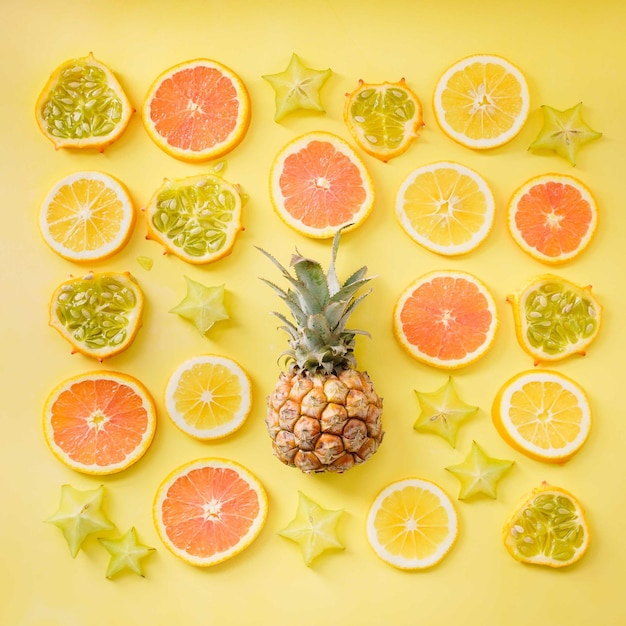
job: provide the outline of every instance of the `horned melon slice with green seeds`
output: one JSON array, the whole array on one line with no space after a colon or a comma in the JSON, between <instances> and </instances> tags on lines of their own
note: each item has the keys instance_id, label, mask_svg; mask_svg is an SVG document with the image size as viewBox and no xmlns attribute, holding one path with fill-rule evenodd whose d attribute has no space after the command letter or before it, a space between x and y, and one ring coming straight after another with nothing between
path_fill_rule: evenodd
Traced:
<instances>
[{"instance_id":1,"label":"horned melon slice with green seeds","mask_svg":"<svg viewBox=\"0 0 626 626\"><path fill-rule=\"evenodd\" d=\"M534 358L536 364L561 360L575 354L584 355L588 347L596 338L600 330L603 307L591 292L591 286L580 286L561 277L546 273L533 279L507 299L512 305L517 339L521 347Z\"/></svg>"}]
</instances>

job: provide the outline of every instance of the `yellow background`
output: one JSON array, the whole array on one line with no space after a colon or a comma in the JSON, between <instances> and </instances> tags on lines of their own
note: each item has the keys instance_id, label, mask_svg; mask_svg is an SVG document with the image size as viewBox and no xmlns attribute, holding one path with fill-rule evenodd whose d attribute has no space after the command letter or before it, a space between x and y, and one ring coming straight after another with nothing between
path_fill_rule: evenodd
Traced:
<instances>
[{"instance_id":1,"label":"yellow background","mask_svg":"<svg viewBox=\"0 0 626 626\"><path fill-rule=\"evenodd\" d=\"M626 434L622 366L625 347L624 209L626 6L621 0L358 1L126 0L3 0L0 46L1 207L0 254L2 301L0 403L0 549L0 623L12 626L57 626L265 624L326 624L617 625L626 623L623 597ZM344 238L338 260L340 277L366 263L375 279L373 292L355 314L354 324L368 329L373 339L358 338L357 356L385 399L385 441L372 460L344 475L306 476L279 463L272 455L264 424L265 400L280 370L276 359L287 343L270 311L281 306L259 275L278 281L277 270L254 248L261 245L286 263L295 247L328 263L330 244L305 238L280 223L269 201L268 175L273 156L290 139L306 131L329 130L351 141L342 119L344 96L361 78L372 83L403 78L423 101L425 128L407 153L385 165L361 152L376 185L377 203L367 222ZM149 139L137 112L122 138L103 153L56 151L35 125L33 105L50 72L63 61L91 52L112 67L138 110L154 77L172 65L198 56L215 59L233 68L247 84L252 100L252 122L244 142L227 157L226 179L241 184L249 198L244 215L245 228L229 257L205 267L190 267L147 240L141 217L128 247L110 260L85 269L57 257L45 246L36 227L40 202L57 179L80 169L101 169L125 181L139 210L163 180L203 172L209 166L184 164L162 153ZM522 253L506 233L504 211L511 192L529 177L549 172L576 175L594 191L601 210L597 238L582 256L554 272L581 284L590 284L605 307L604 328L586 357L567 360L554 367L585 386L595 415L591 436L581 452L564 467L534 462L506 446L491 424L490 410L495 391L511 376L533 366L516 341L507 294L524 280L550 269ZM440 438L416 433L411 427L420 412L414 390L431 391L442 385L449 374L419 364L400 349L392 334L391 313L395 300L408 283L430 269L470 270L488 284L497 300L501 322L494 347L480 362L452 374L461 397L481 410L461 429L455 450ZM151 391L159 404L159 427L152 447L139 463L119 475L95 479L64 468L46 448L41 429L41 406L52 387L70 375L105 367L137 376ZM151 519L152 499L159 483L174 467L204 456L229 457L249 467L266 486L271 506L266 526L251 547L232 560L205 571L176 559L160 542ZM412 242L394 219L393 200L400 182L416 167L440 159L456 160L481 172L494 191L498 210L493 232L480 248L463 258L448 259L431 254ZM430 103L439 73L459 58L480 52L501 54L519 66L528 79L532 111L520 135L503 148L478 154L455 144L438 129ZM439 566L423 572L405 573L382 563L367 544L363 525L370 502L387 482L414 475L439 483L456 500L461 526L458 544ZM146 320L132 348L102 365L77 354L47 324L47 300L59 281L88 269L131 270L147 294ZM241 431L221 442L204 445L175 430L164 411L162 395L169 373L187 357L210 352L231 356L242 364L253 380L253 412ZM577 565L557 571L516 563L502 547L501 527L520 498L544 479L573 491L585 506L594 537L588 553ZM82 490L106 485L106 512L122 532L135 525L141 540L158 551L143 562L146 579L129 574L105 580L108 555L92 536L73 561L59 530L42 522L56 510L64 482ZM283 71L294 51L312 68L334 70L322 93L327 114L296 114L274 123L274 91L261 75ZM295 515L298 489L328 509L345 509L338 531L347 549L325 553L307 569L296 544L276 535ZM604 136L582 148L576 169L560 158L526 150L542 126L541 103L563 110L581 101L587 122ZM516 461L500 484L497 500L457 501L458 481L443 468L464 459L474 439L492 456ZM208 285L225 284L231 320L216 324L206 339L168 310L185 296L184 275ZM155 260L151 272L138 266L139 254Z\"/></svg>"}]
</instances>

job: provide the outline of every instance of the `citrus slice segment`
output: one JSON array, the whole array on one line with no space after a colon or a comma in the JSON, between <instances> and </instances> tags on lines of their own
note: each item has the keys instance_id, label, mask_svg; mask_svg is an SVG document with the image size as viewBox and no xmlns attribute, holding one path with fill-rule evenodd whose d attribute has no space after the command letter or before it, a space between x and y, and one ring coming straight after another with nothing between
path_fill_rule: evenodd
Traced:
<instances>
[{"instance_id":1,"label":"citrus slice segment","mask_svg":"<svg viewBox=\"0 0 626 626\"><path fill-rule=\"evenodd\" d=\"M504 545L512 557L521 562L542 565L556 568L571 565L580 559L587 551L590 541L590 532L584 510L574 495L562 488L550 485L544 482L527 496L506 522L503 529Z\"/></svg>"},{"instance_id":2,"label":"citrus slice segment","mask_svg":"<svg viewBox=\"0 0 626 626\"><path fill-rule=\"evenodd\" d=\"M102 151L109 145L120 137L127 127L134 110L118 80L108 66L98 60L91 53L85 57L68 60L56 68L47 81L37 100L35 109L36 119L41 132L53 143L56 149L65 148L96 148Z\"/></svg>"},{"instance_id":3,"label":"citrus slice segment","mask_svg":"<svg viewBox=\"0 0 626 626\"><path fill-rule=\"evenodd\" d=\"M404 290L396 302L393 315L394 333L401 346L416 359L426 364L445 369L454 369L466 366L480 358L489 350L495 338L498 325L498 316L494 298L484 283L471 274L459 271L440 270L428 273L417 279Z\"/></svg>"},{"instance_id":4,"label":"citrus slice segment","mask_svg":"<svg viewBox=\"0 0 626 626\"><path fill-rule=\"evenodd\" d=\"M245 137L250 121L250 101L248 92L240 77L231 69L220 63L207 59L195 59L175 65L160 74L148 90L143 107L143 121L148 134L158 147L171 156L184 161L196 162L214 159L233 150Z\"/></svg>"},{"instance_id":5,"label":"citrus slice segment","mask_svg":"<svg viewBox=\"0 0 626 626\"><path fill-rule=\"evenodd\" d=\"M404 231L415 241L430 251L443 255L450 256L468 253L478 247L490 233L494 222L495 206L494 196L487 182L475 171L467 167L453 162L441 161L415 169L403 181L397 194L395 204L396 215Z\"/></svg>"},{"instance_id":6,"label":"citrus slice segment","mask_svg":"<svg viewBox=\"0 0 626 626\"><path fill-rule=\"evenodd\" d=\"M231 434L242 426L250 412L251 406L251 390L250 379L240 365L230 358L214 355L205 355L191 358L182 363L172 374L166 386L165 401L167 412L176 426L190 436L203 440L209 440L221 438Z\"/></svg>"},{"instance_id":7,"label":"citrus slice segment","mask_svg":"<svg viewBox=\"0 0 626 626\"><path fill-rule=\"evenodd\" d=\"M508 143L520 132L528 116L530 104L529 91L525 77L519 69L506 59L496 55L478 54L463 58L448 68L439 79L434 90L433 103L435 117L443 132L458 143L473 149L489 149Z\"/></svg>"},{"instance_id":8,"label":"citrus slice segment","mask_svg":"<svg viewBox=\"0 0 626 626\"><path fill-rule=\"evenodd\" d=\"M429 481L417 478L407 478L392 483L386 487L377 495L369 509L366 522L367 539L376 554L385 562L400 569L414 570L432 567L441 561L449 552L455 543L458 535L458 520L455 508L450 498L440 487Z\"/></svg>"},{"instance_id":9,"label":"citrus slice segment","mask_svg":"<svg viewBox=\"0 0 626 626\"><path fill-rule=\"evenodd\" d=\"M570 459L583 445L589 436L591 425L591 411L588 399L583 388L565 375L551 371L533 371L519 373L503 384L496 395L492 408L492 419L497 430L507 443L527 456L536 460L554 463L562 463Z\"/></svg>"},{"instance_id":10,"label":"citrus slice segment","mask_svg":"<svg viewBox=\"0 0 626 626\"><path fill-rule=\"evenodd\" d=\"M155 496L153 512L156 529L165 546L175 555L190 564L197 566L211 566L234 557L250 545L258 535L265 523L268 507L266 492L257 478L243 466L231 460L210 458L191 462L173 471L160 485Z\"/></svg>"},{"instance_id":11,"label":"citrus slice segment","mask_svg":"<svg viewBox=\"0 0 626 626\"><path fill-rule=\"evenodd\" d=\"M52 453L65 465L79 472L96 475L102 475L120 472L138 461L150 447L156 428L156 411L154 401L145 386L130 375L108 371L94 371L72 377L57 385L47 398L43 413L43 427L45 439Z\"/></svg>"},{"instance_id":12,"label":"citrus slice segment","mask_svg":"<svg viewBox=\"0 0 626 626\"><path fill-rule=\"evenodd\" d=\"M597 206L591 191L580 181L570 176L551 173L532 178L526 182L514 193L509 202L507 213L507 226L514 240L522 250L537 260L550 264L564 263L578 256L590 243L596 231L598 220Z\"/></svg>"},{"instance_id":13,"label":"citrus slice segment","mask_svg":"<svg viewBox=\"0 0 626 626\"><path fill-rule=\"evenodd\" d=\"M238 234L243 228L241 220L242 200L238 187L229 183L219 176L211 174L202 174L173 180L166 179L154 193L145 209L148 233L147 237L162 244L166 251L189 263L196 264L204 264L216 261L231 253Z\"/></svg>"},{"instance_id":14,"label":"citrus slice segment","mask_svg":"<svg viewBox=\"0 0 626 626\"><path fill-rule=\"evenodd\" d=\"M385 162L404 153L416 138L423 123L421 102L402 78L399 82L386 82L379 84L368 84L361 80L358 87L347 95L344 111L344 120L356 142L365 152Z\"/></svg>"},{"instance_id":15,"label":"citrus slice segment","mask_svg":"<svg viewBox=\"0 0 626 626\"><path fill-rule=\"evenodd\" d=\"M561 277L549 274L545 274L532 279L524 286L507 298L512 306L517 340L522 348L535 359L535 365L544 362L561 360L575 354L585 355L587 347L596 339L601 326L602 306L591 293L591 286L582 287Z\"/></svg>"},{"instance_id":16,"label":"citrus slice segment","mask_svg":"<svg viewBox=\"0 0 626 626\"><path fill-rule=\"evenodd\" d=\"M313 238L332 238L341 228L346 232L359 226L372 212L374 201L374 187L370 176L364 164L348 143L334 134L315 130L291 141L280 150L273 162L270 175L270 192L273 205L280 218L288 225L301 234Z\"/></svg>"},{"instance_id":17,"label":"citrus slice segment","mask_svg":"<svg viewBox=\"0 0 626 626\"><path fill-rule=\"evenodd\" d=\"M66 176L54 185L43 201L40 212L39 226L44 240L52 250L64 258L76 262L88 262L102 260L110 257L122 248L130 238L135 221L135 209L125 187L114 177L98 171L82 171Z\"/></svg>"},{"instance_id":18,"label":"citrus slice segment","mask_svg":"<svg viewBox=\"0 0 626 626\"><path fill-rule=\"evenodd\" d=\"M102 361L123 351L131 345L142 323L144 300L143 293L132 275L127 272L106 272L96 273L90 272L86 276L66 280L57 287L51 298L49 308L49 324L59 332L61 336L71 344L73 353L78 352Z\"/></svg>"}]
</instances>

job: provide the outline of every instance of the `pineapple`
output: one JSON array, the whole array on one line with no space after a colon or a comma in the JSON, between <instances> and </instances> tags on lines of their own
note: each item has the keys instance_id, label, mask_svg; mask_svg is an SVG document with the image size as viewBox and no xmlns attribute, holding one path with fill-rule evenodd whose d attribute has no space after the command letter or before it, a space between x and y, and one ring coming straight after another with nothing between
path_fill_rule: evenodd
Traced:
<instances>
[{"instance_id":1,"label":"pineapple","mask_svg":"<svg viewBox=\"0 0 626 626\"><path fill-rule=\"evenodd\" d=\"M331 264L326 276L319 262L300 256L297 250L290 261L295 277L271 255L261 250L281 271L292 287L286 290L262 278L287 305L294 321L277 312L273 312L284 324L281 328L289 334L289 349L283 352L289 368L280 374L276 387L267 399L268 409L266 423L273 445L274 455L288 466L296 467L305 473L331 471L343 472L368 459L376 452L384 434L381 422L383 400L376 393L368 374L357 370L354 352L356 334L369 335L364 331L345 328L349 316L368 293L355 295L370 279L365 277L367 267L360 268L341 285L337 279L335 264L340 232L333 239Z\"/></svg>"}]
</instances>

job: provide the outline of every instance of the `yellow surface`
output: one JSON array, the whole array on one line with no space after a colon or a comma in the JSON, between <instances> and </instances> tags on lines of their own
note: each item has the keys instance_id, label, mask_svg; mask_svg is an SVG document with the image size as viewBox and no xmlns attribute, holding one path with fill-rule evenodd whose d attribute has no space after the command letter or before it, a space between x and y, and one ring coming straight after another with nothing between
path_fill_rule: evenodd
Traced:
<instances>
[{"instance_id":1,"label":"yellow surface","mask_svg":"<svg viewBox=\"0 0 626 626\"><path fill-rule=\"evenodd\" d=\"M1 516L0 623L12 626L206 625L237 624L335 624L618 625L626 623L623 597L626 425L621 360L626 348L624 264L626 133L623 121L626 5L620 0L588 1L314 1L109 0L3 1L1 30L2 218L0 257L3 303L0 432ZM249 198L244 210L245 227L229 257L205 267L191 267L145 239L145 224L139 220L132 240L122 252L92 269L131 270L148 297L144 325L132 348L103 365L136 376L152 391L158 403L160 421L154 443L142 461L120 475L96 479L67 470L46 450L40 415L45 396L62 378L103 366L77 354L47 324L47 299L59 282L86 269L54 256L36 230L39 204L56 180L78 169L103 169L126 183L138 208L144 205L164 178L197 174L208 166L180 163L160 151L149 139L136 113L123 137L103 154L56 151L38 130L33 110L39 91L57 64L91 51L114 69L137 110L152 80L165 68L194 57L210 57L233 68L250 88L253 118L245 141L227 157L226 179L241 184ZM268 177L272 158L287 141L305 131L328 130L350 139L341 117L344 98L362 78L372 83L404 78L424 103L425 128L406 154L385 164L362 154L376 186L377 204L367 222L344 238L338 262L341 277L365 263L376 277L373 291L355 315L354 324L368 328L373 338L358 337L358 358L385 399L385 441L372 460L344 475L305 476L272 457L264 423L264 400L279 373L276 359L287 343L270 311L281 304L257 276L280 280L276 269L254 248L261 245L286 263L293 249L328 260L330 243L306 239L284 226L269 202ZM601 225L589 250L556 272L581 284L591 283L605 307L605 326L585 358L574 358L553 366L586 388L594 414L593 432L581 452L564 467L531 461L507 446L496 433L489 416L493 395L504 381L533 364L517 344L506 296L516 285L547 268L520 252L505 230L504 208L511 193L528 178L551 171L576 175L596 193ZM414 390L431 391L442 385L448 374L417 363L402 351L391 333L391 311L398 293L422 272L445 268L471 271L488 283L497 299L502 323L493 349L480 362L453 374L460 395L481 410L461 428L456 450L439 438L412 430L419 408ZM194 459L215 454L247 465L265 484L271 501L267 524L253 545L234 559L208 570L195 569L172 556L159 541L150 515L155 488L172 469ZM457 501L461 527L458 544L437 568L418 573L400 572L380 561L366 542L364 524L369 505L382 486L412 475L435 481L456 499L459 483L444 468L464 459L475 439L490 456L516 461L500 484L497 500ZM455 160L479 171L492 186L497 202L496 224L486 243L466 257L448 260L421 249L402 231L393 214L394 193L412 168L440 159ZM518 65L528 78L532 102L529 120L514 142L490 152L475 153L448 140L435 124L430 100L437 77L452 61L477 52L499 53ZM209 351L235 358L249 373L253 383L253 411L243 428L223 442L204 444L179 433L164 413L163 392L168 376L183 360ZM581 563L559 571L518 564L503 549L501 527L518 500L544 479L572 491L586 507L594 538ZM130 574L106 581L107 554L93 538L73 561L58 529L42 521L56 510L64 482L82 490L106 485L106 511L122 533L135 525L141 541L158 549L144 561L146 579ZM306 568L296 545L276 534L295 516L298 489L328 509L346 509L338 529L347 549L324 554ZM321 95L328 113L304 112L274 123L274 92L261 75L283 71L294 51L312 68L334 70ZM588 124L605 134L582 149L575 170L560 158L526 151L542 126L541 103L563 110L581 101ZM208 285L226 284L230 321L217 323L207 339L168 310L185 296L185 275ZM149 272L136 261L141 254L155 260Z\"/></svg>"}]
</instances>

